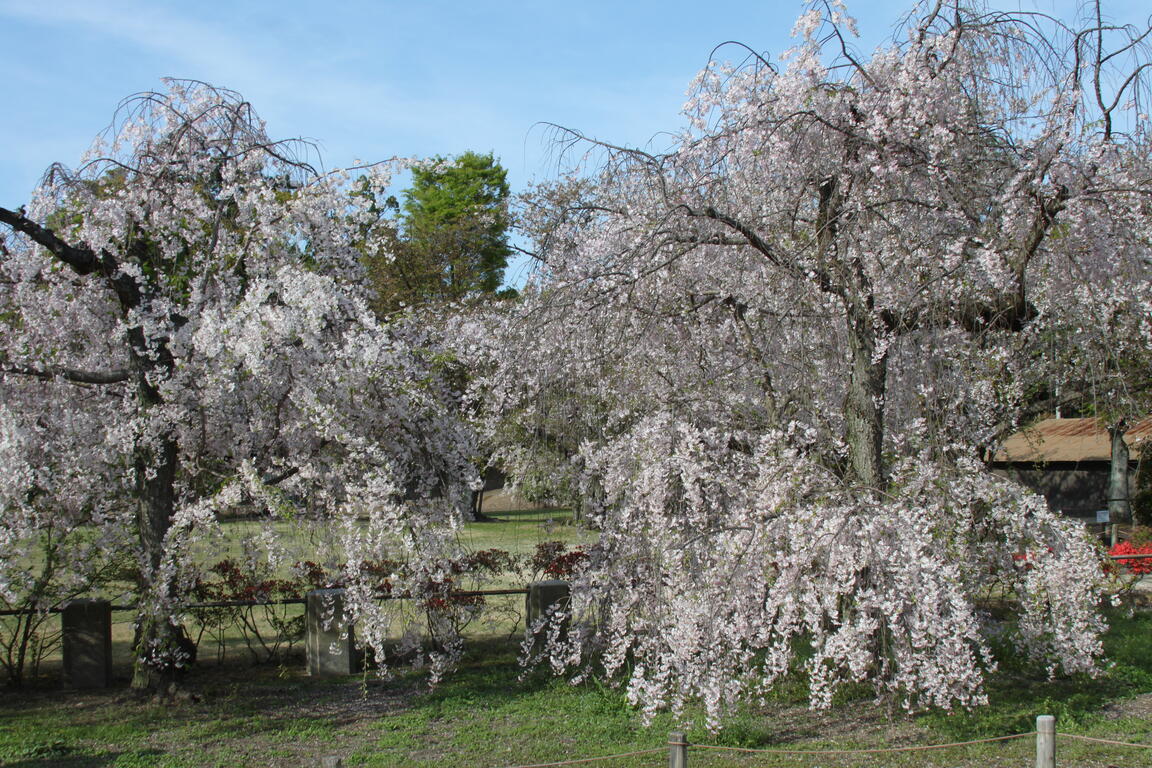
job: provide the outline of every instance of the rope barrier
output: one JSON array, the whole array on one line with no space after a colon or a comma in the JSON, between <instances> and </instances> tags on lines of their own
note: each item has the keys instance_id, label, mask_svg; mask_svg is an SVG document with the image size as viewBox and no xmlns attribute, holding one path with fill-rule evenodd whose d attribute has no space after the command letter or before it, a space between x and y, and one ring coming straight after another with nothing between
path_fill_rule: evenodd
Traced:
<instances>
[{"instance_id":1,"label":"rope barrier","mask_svg":"<svg viewBox=\"0 0 1152 768\"><path fill-rule=\"evenodd\" d=\"M669 746L686 746L695 749L703 749L761 754L820 755L885 754L943 749L980 744L1006 741L1036 736L1036 731L1018 734L942 744L926 745L892 748L832 749L808 749L802 750L780 749L758 749L712 745L680 743L669 742ZM554 768L560 766L575 765L664 752L665 747L586 758L543 763L508 766L504 768ZM1120 744L1127 746L1146 746L1129 744L1124 742L1105 742ZM1096 741L1105 741L1086 737L1073 737Z\"/></svg>"},{"instance_id":2,"label":"rope barrier","mask_svg":"<svg viewBox=\"0 0 1152 768\"><path fill-rule=\"evenodd\" d=\"M895 748L829 749L809 749L801 750L779 749L760 749L694 744L690 746L695 749L705 749L731 751L746 753L799 754L817 755L822 754L883 754L943 749L970 745L1005 741L1036 736L1036 731L1019 734L943 744L925 745Z\"/></svg>"},{"instance_id":3,"label":"rope barrier","mask_svg":"<svg viewBox=\"0 0 1152 768\"><path fill-rule=\"evenodd\" d=\"M526 765L508 766L505 768L550 768L556 766L562 766L603 761L627 757L667 752L664 747L650 749L588 758L568 760L556 762L541 763Z\"/></svg>"},{"instance_id":4,"label":"rope barrier","mask_svg":"<svg viewBox=\"0 0 1152 768\"><path fill-rule=\"evenodd\" d=\"M940 744L885 748L829 749L781 749L775 748L759 749L678 742L669 742L669 746L684 746L697 749L757 754L816 755L842 755L887 754L945 749L957 747L1008 741L1037 736L1036 731L1010 735ZM547 768L596 762L663 752L664 748L650 749L595 757L526 765L509 766L505 768ZM1152 749L1152 745L1097 738L1063 733L1056 736L1088 742L1145 749Z\"/></svg>"},{"instance_id":5,"label":"rope barrier","mask_svg":"<svg viewBox=\"0 0 1152 768\"><path fill-rule=\"evenodd\" d=\"M1068 738L1081 741L1098 743L1146 749L1152 749L1152 745L1097 738L1071 734L1061 733L1056 734L1062 738Z\"/></svg>"}]
</instances>

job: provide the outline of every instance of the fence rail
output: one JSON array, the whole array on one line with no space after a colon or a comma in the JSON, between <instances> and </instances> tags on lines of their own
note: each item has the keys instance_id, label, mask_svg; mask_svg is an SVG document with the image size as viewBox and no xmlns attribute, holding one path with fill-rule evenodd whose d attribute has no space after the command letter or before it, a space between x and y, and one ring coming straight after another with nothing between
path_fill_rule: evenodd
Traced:
<instances>
[{"instance_id":1,"label":"fence rail","mask_svg":"<svg viewBox=\"0 0 1152 768\"><path fill-rule=\"evenodd\" d=\"M186 604L182 607L189 609L199 609L252 606L306 604L306 597L261 600L218 601ZM448 593L447 598L454 599L490 596L513 595L528 595L529 588L512 588L510 589L478 590L467 590ZM10 609L0 610L0 616L21 616L31 613L58 614L63 612L64 608L60 606L54 606L41 610L35 608L25 609ZM407 593L377 595L378 600L387 600L420 599L420 596ZM114 612L136 611L139 607L133 604L123 605L112 604L109 609Z\"/></svg>"},{"instance_id":2,"label":"fence rail","mask_svg":"<svg viewBox=\"0 0 1152 768\"><path fill-rule=\"evenodd\" d=\"M270 600L223 601L187 604L185 608L196 609L270 605L306 604L306 599L302 597ZM494 590L472 590L452 592L447 595L451 599L490 596L528 594L528 588L514 588ZM41 611L37 609L10 609L0 610L0 616L18 616L33 613L62 613L63 607L53 606ZM1139 560L1152 558L1152 554L1128 554L1126 555L1108 555L1104 558L1115 561ZM420 598L409 593L379 594L376 599L385 600L414 599ZM136 611L139 606L130 605L112 605L110 609L114 612Z\"/></svg>"}]
</instances>

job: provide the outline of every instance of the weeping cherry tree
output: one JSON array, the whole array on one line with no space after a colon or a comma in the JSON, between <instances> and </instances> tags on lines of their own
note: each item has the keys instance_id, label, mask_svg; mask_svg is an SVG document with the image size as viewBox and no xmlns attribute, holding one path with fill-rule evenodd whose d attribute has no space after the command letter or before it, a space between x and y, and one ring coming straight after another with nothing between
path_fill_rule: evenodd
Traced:
<instances>
[{"instance_id":1,"label":"weeping cherry tree","mask_svg":"<svg viewBox=\"0 0 1152 768\"><path fill-rule=\"evenodd\" d=\"M1146 92L1150 64L1141 31L1110 26L1097 13L1075 27L1035 14L1013 14L942 0L917 5L896 40L865 57L850 46L854 23L838 2L812 4L796 24L797 43L777 64L739 47L742 64L710 64L693 84L684 126L665 153L628 149L563 131L569 153L585 148L569 175L531 191L519 214L535 241L540 268L520 307L501 316L486 390L491 433L529 435L561 451L509 446L504 453L514 472L549 472L593 502L589 518L600 537L574 586L572 630L551 632L546 656L555 669L623 677L629 698L649 713L702 700L712 726L736 703L765 694L787 674L803 674L815 706L826 706L845 682L869 682L880 696L909 708L980 704L984 676L996 663L978 601L991 593L1020 600L1015 642L1054 673L1092 672L1100 655L1096 552L1078 525L1051 512L1040 498L986 470L985 453L1035 402L1050 396L1053 348L1122 306L1124 344L1149 348L1152 179Z\"/></svg>"},{"instance_id":2,"label":"weeping cherry tree","mask_svg":"<svg viewBox=\"0 0 1152 768\"><path fill-rule=\"evenodd\" d=\"M0 264L0 441L3 560L1 592L18 590L14 567L47 527L64 521L96 531L92 546L129 548L138 567L136 688L166 688L189 657L181 632L182 611L208 552L225 545L219 517L227 513L257 514L264 522L244 545L247 556L284 568L305 557L342 570L361 640L382 653L391 618L378 604L372 562L407 560L412 583L395 585L416 595L436 574L471 483L469 434L456 418L455 394L441 381L435 343L418 327L380 324L369 309L362 270L363 232L374 197L387 189L395 163L320 174L308 161L310 146L270 139L250 105L236 93L197 82L169 81L167 91L129 97L76 170L53 165L27 208L0 208L0 224L7 228Z\"/></svg>"}]
</instances>

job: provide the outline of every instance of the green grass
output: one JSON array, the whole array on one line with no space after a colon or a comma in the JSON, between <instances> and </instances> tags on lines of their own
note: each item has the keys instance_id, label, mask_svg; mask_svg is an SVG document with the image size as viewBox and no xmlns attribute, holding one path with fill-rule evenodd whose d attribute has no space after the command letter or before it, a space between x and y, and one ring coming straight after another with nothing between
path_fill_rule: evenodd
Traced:
<instances>
[{"instance_id":1,"label":"green grass","mask_svg":"<svg viewBox=\"0 0 1152 768\"><path fill-rule=\"evenodd\" d=\"M0 698L0 764L14 766L313 766L325 755L339 755L350 766L476 767L518 765L653 749L659 753L601 763L619 768L665 765L664 745L676 722L663 713L648 727L626 703L622 691L597 681L574 685L540 671L526 673L517 665L515 644L499 639L473 638L461 669L430 691L419 672L405 671L387 682L372 676L322 680L304 676L300 659L283 666L233 664L196 668L185 681L186 699L169 702L136 699L123 686L127 670L120 669L121 687L98 692L66 692L48 686ZM749 706L731 716L721 734L711 736L698 725L688 728L689 742L759 749L877 748L942 743L1032 730L1036 714L1057 714L1059 732L1152 744L1152 613L1132 617L1114 616L1106 642L1113 664L1102 677L1047 681L1023 665L1013 665L991 680L991 705L968 713L891 714L860 691L845 696L833 711L815 714L807 709L801 684L786 684L765 706ZM1031 763L1032 739L891 755L793 756L691 750L692 766L861 766L944 767L1023 766ZM1133 767L1152 765L1152 753L1059 740L1060 765Z\"/></svg>"},{"instance_id":2,"label":"green grass","mask_svg":"<svg viewBox=\"0 0 1152 768\"><path fill-rule=\"evenodd\" d=\"M570 545L592 542L593 534L571 523L571 513L563 510L544 511L530 510L522 512L499 513L494 522L466 523L463 527L459 536L460 543L467 549L474 551L494 548L506 550L514 554L530 554L539 543L550 541L562 541Z\"/></svg>"},{"instance_id":3,"label":"green grass","mask_svg":"<svg viewBox=\"0 0 1152 768\"><path fill-rule=\"evenodd\" d=\"M619 689L596 681L575 685L538 671L526 673L517 665L515 628L474 625L464 664L437 688L428 691L422 673L405 670L389 681L368 676L336 679L307 678L299 654L277 664L251 665L236 636L229 637L224 665L217 665L212 647L201 646L201 663L185 680L183 697L171 702L138 698L128 691L130 614L115 614L116 686L103 692L63 691L59 686L59 659L50 660L47 677L25 691L0 694L0 765L27 768L34 766L315 766L324 755L339 755L350 766L442 766L452 768L520 765L653 749L658 753L594 764L622 768L665 765L664 743L677 723L665 713L646 727ZM757 749L875 748L948 742L1031 731L1037 714L1056 714L1059 732L1152 744L1152 614L1113 614L1105 643L1110 665L1101 677L1046 680L1041 671L1010 659L989 682L990 705L968 712L932 712L915 717L887 712L860 689L845 692L830 713L809 712L802 680L785 680L763 706L748 706L733 714L717 736L701 729L702 713L691 713L690 742ZM900 766L906 768L1030 765L1033 741L1025 740L892 755L795 756L691 750L690 765L696 766ZM558 515L534 511L524 514L501 514L502 522L467 524L460 535L471 549L499 548L527 554L541 541L581 542L581 534ZM1063 741L1059 741L1060 764L1102 768L1152 765L1152 752ZM523 597L507 597L514 609Z\"/></svg>"}]
</instances>

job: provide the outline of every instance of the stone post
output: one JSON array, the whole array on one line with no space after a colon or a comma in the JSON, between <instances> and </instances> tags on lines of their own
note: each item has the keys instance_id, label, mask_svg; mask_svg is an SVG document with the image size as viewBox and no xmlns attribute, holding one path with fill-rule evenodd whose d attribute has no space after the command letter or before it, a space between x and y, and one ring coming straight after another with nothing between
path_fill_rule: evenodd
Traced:
<instances>
[{"instance_id":1,"label":"stone post","mask_svg":"<svg viewBox=\"0 0 1152 768\"><path fill-rule=\"evenodd\" d=\"M111 685L111 603L106 599L75 599L65 604L61 613L63 666L67 685L78 688L103 688Z\"/></svg>"},{"instance_id":2,"label":"stone post","mask_svg":"<svg viewBox=\"0 0 1152 768\"><path fill-rule=\"evenodd\" d=\"M306 596L306 649L308 674L318 676L335 676L353 674L361 671L363 655L355 646L353 626L349 623L344 609L345 589L320 589L308 592Z\"/></svg>"},{"instance_id":3,"label":"stone post","mask_svg":"<svg viewBox=\"0 0 1152 768\"><path fill-rule=\"evenodd\" d=\"M559 580L548 580L529 584L526 600L526 633L531 633L534 625L537 621L545 617L554 610L566 610L570 601L570 586L568 582ZM542 648L543 635L533 643L533 653L539 652ZM562 635L566 632L570 617L565 617L562 621L560 629Z\"/></svg>"}]
</instances>

